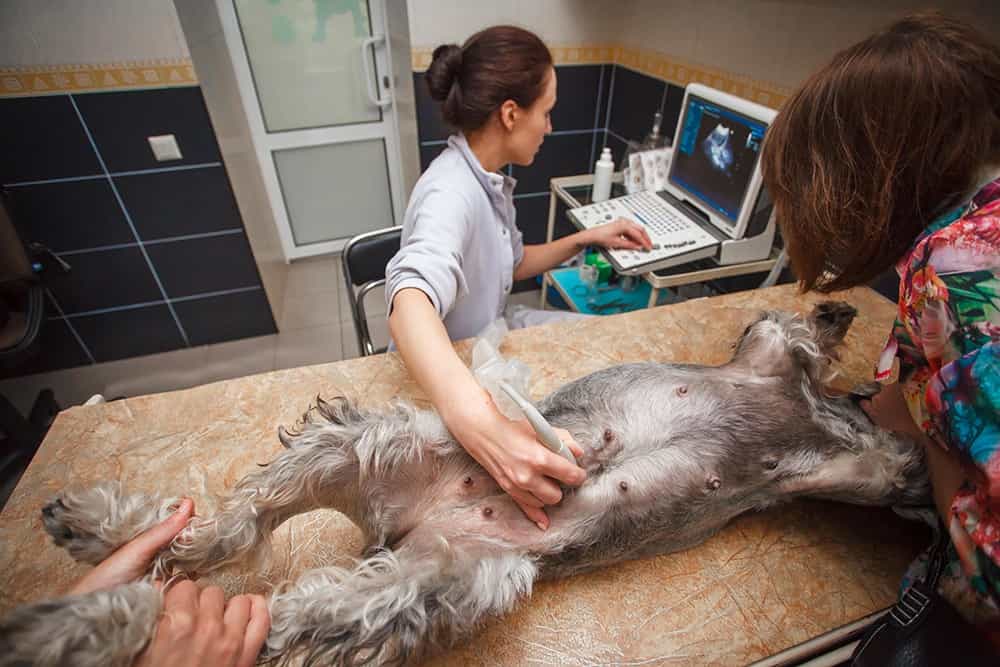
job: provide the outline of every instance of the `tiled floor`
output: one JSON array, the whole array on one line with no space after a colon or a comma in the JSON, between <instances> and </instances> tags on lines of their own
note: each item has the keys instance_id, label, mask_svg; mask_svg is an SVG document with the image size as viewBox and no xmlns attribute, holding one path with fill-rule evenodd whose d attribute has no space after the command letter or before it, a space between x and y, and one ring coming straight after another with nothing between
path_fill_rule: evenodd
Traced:
<instances>
[{"instance_id":1,"label":"tiled floor","mask_svg":"<svg viewBox=\"0 0 1000 667\"><path fill-rule=\"evenodd\" d=\"M8 397L24 415L40 388L51 388L62 407L81 403L97 392L110 398L168 391L278 369L329 362L358 356L358 346L338 258L325 257L298 261L290 265L282 313L275 313L279 334L174 351L166 353L0 381L0 392ZM377 291L369 294L365 304L368 310L370 331L376 346L383 346L389 341L383 293ZM538 306L539 291L512 295L512 302Z\"/></svg>"}]
</instances>

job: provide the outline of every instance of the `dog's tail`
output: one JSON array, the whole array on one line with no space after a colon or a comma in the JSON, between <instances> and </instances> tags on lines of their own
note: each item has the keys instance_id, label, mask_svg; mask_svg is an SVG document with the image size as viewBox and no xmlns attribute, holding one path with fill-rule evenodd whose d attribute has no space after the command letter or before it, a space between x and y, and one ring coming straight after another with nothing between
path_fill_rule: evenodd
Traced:
<instances>
[{"instance_id":1,"label":"dog's tail","mask_svg":"<svg viewBox=\"0 0 1000 667\"><path fill-rule=\"evenodd\" d=\"M480 551L443 544L431 554L404 547L396 552L385 550L359 563L353 569L323 568L307 572L299 581L272 596L270 603L272 626L263 657L271 662L284 665L300 659L304 665L395 665L410 663L471 632L486 616L507 613L522 596L529 595L537 570L532 558L514 553L484 554Z\"/></svg>"}]
</instances>

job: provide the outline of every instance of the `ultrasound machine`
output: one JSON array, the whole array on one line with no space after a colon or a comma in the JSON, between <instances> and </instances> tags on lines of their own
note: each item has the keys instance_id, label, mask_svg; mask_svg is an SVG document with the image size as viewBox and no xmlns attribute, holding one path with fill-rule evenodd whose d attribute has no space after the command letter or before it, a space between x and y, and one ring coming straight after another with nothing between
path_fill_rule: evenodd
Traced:
<instances>
[{"instance_id":1,"label":"ultrasound machine","mask_svg":"<svg viewBox=\"0 0 1000 667\"><path fill-rule=\"evenodd\" d=\"M569 210L569 218L579 229L589 229L622 217L643 224L653 243L652 251L610 250L603 251L617 272L625 275L635 275L711 257L721 265L761 260L769 257L774 235L773 208L761 185L760 156L765 133L776 115L776 111L700 84L691 84L687 86L674 138L673 153L668 172L666 191L657 192L645 191Z\"/></svg>"}]
</instances>

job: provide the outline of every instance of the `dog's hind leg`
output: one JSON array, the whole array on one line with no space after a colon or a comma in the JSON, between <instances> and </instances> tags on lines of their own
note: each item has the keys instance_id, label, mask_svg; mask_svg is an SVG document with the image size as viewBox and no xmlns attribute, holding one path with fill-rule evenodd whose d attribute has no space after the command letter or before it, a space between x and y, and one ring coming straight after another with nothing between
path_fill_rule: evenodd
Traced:
<instances>
[{"instance_id":1,"label":"dog's hind leg","mask_svg":"<svg viewBox=\"0 0 1000 667\"><path fill-rule=\"evenodd\" d=\"M358 435L355 431L364 420L345 399L339 399L330 403L319 401L318 406L307 414L300 433L290 435L281 430L281 438L287 449L269 463L240 480L233 491L222 503L220 511L210 517L193 519L157 560L157 570L163 573L183 572L188 574L203 573L268 550L271 533L283 522L295 515L321 508L333 508L343 511L355 520L359 480L359 460L354 446Z\"/></svg>"},{"instance_id":2,"label":"dog's hind leg","mask_svg":"<svg viewBox=\"0 0 1000 667\"><path fill-rule=\"evenodd\" d=\"M127 494L119 482L104 482L88 489L67 491L42 508L42 520L45 528L57 545L65 548L75 560L95 565L103 560L119 547L166 518L175 510L179 499L173 498L164 499L157 495Z\"/></svg>"},{"instance_id":3,"label":"dog's hind leg","mask_svg":"<svg viewBox=\"0 0 1000 667\"><path fill-rule=\"evenodd\" d=\"M351 447L335 446L322 437L286 450L266 466L244 477L222 503L220 511L211 517L195 517L158 558L157 569L162 575L178 570L191 574L208 571L245 558L267 542L274 529L291 516L322 507L335 507L357 487L357 458ZM42 517L45 527L57 545L64 547L77 560L96 565L122 545L170 515L179 499L163 499L156 495L128 494L118 482L105 482L89 489L67 491L43 508Z\"/></svg>"},{"instance_id":4,"label":"dog's hind leg","mask_svg":"<svg viewBox=\"0 0 1000 667\"><path fill-rule=\"evenodd\" d=\"M161 607L161 593L148 581L119 585L108 590L38 602L19 607L0 621L0 667L32 665L38 667L63 667L69 665L76 667L129 667L152 637Z\"/></svg>"},{"instance_id":5,"label":"dog's hind leg","mask_svg":"<svg viewBox=\"0 0 1000 667\"><path fill-rule=\"evenodd\" d=\"M295 583L271 596L270 605L272 627L263 656L284 665L300 659L306 664L357 665L364 664L393 665L413 662L467 634L487 617L509 612L518 600L530 594L538 570L532 557L491 544L475 543L454 544L429 533L430 542L405 540L396 550L385 550L361 562L354 569L322 568L307 573Z\"/></svg>"},{"instance_id":6,"label":"dog's hind leg","mask_svg":"<svg viewBox=\"0 0 1000 667\"><path fill-rule=\"evenodd\" d=\"M213 517L195 517L157 559L156 570L163 575L177 570L191 574L203 572L246 558L267 542L272 531L291 516L322 507L333 507L349 513L356 503L358 480L358 459L354 446L362 428L376 421L357 412L345 399L322 403L307 413L300 433L290 435L282 431L281 438L288 448L270 463L244 477ZM93 564L98 563L123 544L167 517L175 508L177 500L142 494L127 494L118 482L107 482L86 490L67 491L42 509L44 525L58 546L64 546L76 559Z\"/></svg>"}]
</instances>

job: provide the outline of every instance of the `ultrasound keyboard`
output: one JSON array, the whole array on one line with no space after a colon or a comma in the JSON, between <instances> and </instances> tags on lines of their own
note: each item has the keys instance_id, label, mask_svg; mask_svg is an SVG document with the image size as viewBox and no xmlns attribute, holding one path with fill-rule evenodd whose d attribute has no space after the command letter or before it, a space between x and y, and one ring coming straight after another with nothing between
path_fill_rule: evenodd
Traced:
<instances>
[{"instance_id":1,"label":"ultrasound keyboard","mask_svg":"<svg viewBox=\"0 0 1000 667\"><path fill-rule=\"evenodd\" d=\"M650 251L628 250L604 250L618 272L630 275L654 270L713 255L720 241L692 221L654 192L645 191L569 210L569 214L581 228L588 229L612 222L618 218L626 218L643 225L651 239L654 248Z\"/></svg>"}]
</instances>

